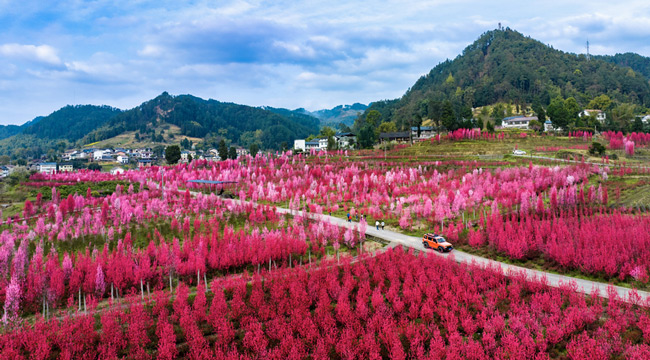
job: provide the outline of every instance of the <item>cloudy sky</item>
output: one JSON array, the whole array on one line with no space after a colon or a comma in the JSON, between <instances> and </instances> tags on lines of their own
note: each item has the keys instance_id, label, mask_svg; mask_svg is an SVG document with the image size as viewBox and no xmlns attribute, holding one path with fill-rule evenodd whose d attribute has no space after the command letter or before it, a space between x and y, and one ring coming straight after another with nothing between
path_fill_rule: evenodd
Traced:
<instances>
[{"instance_id":1,"label":"cloudy sky","mask_svg":"<svg viewBox=\"0 0 650 360\"><path fill-rule=\"evenodd\" d=\"M46 115L68 104L105 104L125 109L131 108L165 91L257 106L263 105L314 110L347 104L399 97L420 77L441 61L454 57L481 34L502 24L565 51L580 53L585 51L585 42L589 38L593 55L632 51L650 57L650 2L646 0L618 1L502 1L497 5L481 0L378 1L320 0L311 1L147 0L62 0L58 1L0 0L0 124L20 124L40 115Z\"/></svg>"}]
</instances>

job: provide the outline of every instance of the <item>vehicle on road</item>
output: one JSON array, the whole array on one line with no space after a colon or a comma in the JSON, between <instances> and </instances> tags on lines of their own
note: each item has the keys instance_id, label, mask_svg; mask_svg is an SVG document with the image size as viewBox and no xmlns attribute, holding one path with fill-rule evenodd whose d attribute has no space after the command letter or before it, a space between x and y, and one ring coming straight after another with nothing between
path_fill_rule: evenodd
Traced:
<instances>
[{"instance_id":1,"label":"vehicle on road","mask_svg":"<svg viewBox=\"0 0 650 360\"><path fill-rule=\"evenodd\" d=\"M422 243L425 249L431 249L436 250L442 253L445 252L449 252L453 250L452 244L446 241L444 237L440 235L428 233L423 236Z\"/></svg>"},{"instance_id":2,"label":"vehicle on road","mask_svg":"<svg viewBox=\"0 0 650 360\"><path fill-rule=\"evenodd\" d=\"M517 149L518 150L514 150L513 153L513 155L525 155L526 153L525 151Z\"/></svg>"}]
</instances>

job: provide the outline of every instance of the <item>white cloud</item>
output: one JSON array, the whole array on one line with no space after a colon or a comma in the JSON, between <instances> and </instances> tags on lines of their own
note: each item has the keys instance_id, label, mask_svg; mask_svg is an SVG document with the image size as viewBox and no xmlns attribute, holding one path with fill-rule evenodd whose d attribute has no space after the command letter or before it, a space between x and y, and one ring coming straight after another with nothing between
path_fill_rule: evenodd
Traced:
<instances>
[{"instance_id":1,"label":"white cloud","mask_svg":"<svg viewBox=\"0 0 650 360\"><path fill-rule=\"evenodd\" d=\"M0 45L0 55L10 58L14 58L43 63L51 65L60 65L61 61L57 54L57 50L49 45L38 45L40 46L11 43L9 44Z\"/></svg>"},{"instance_id":2,"label":"white cloud","mask_svg":"<svg viewBox=\"0 0 650 360\"><path fill-rule=\"evenodd\" d=\"M156 45L152 45L148 44L142 49L138 51L138 54L142 56L149 57L157 57L161 56L164 52L164 49L161 47Z\"/></svg>"}]
</instances>

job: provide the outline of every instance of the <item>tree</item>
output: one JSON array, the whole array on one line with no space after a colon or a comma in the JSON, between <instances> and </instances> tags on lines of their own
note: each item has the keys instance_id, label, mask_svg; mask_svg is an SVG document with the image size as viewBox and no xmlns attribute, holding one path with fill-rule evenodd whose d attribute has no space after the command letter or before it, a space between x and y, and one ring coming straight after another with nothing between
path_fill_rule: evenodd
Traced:
<instances>
[{"instance_id":1,"label":"tree","mask_svg":"<svg viewBox=\"0 0 650 360\"><path fill-rule=\"evenodd\" d=\"M228 158L231 159L237 159L237 152L235 147L231 146L229 149L228 154Z\"/></svg>"},{"instance_id":2,"label":"tree","mask_svg":"<svg viewBox=\"0 0 650 360\"><path fill-rule=\"evenodd\" d=\"M529 128L537 132L539 132L543 131L544 127L543 123L537 120L531 120L529 123Z\"/></svg>"},{"instance_id":3,"label":"tree","mask_svg":"<svg viewBox=\"0 0 650 360\"><path fill-rule=\"evenodd\" d=\"M341 122L337 124L337 127L341 132L346 133L352 132L352 130L349 126L342 122Z\"/></svg>"},{"instance_id":4,"label":"tree","mask_svg":"<svg viewBox=\"0 0 650 360\"><path fill-rule=\"evenodd\" d=\"M387 122L384 122L379 125L378 129L378 133L383 133L396 132L397 130L395 123L391 121Z\"/></svg>"},{"instance_id":5,"label":"tree","mask_svg":"<svg viewBox=\"0 0 650 360\"><path fill-rule=\"evenodd\" d=\"M500 103L497 103L492 109L491 115L494 120L495 124L495 125L500 126L504 117L505 112L506 110L504 104Z\"/></svg>"},{"instance_id":6,"label":"tree","mask_svg":"<svg viewBox=\"0 0 650 360\"><path fill-rule=\"evenodd\" d=\"M259 147L256 143L252 143L254 144L251 144L249 150L250 154L253 158L256 157L256 156L259 151Z\"/></svg>"},{"instance_id":7,"label":"tree","mask_svg":"<svg viewBox=\"0 0 650 360\"><path fill-rule=\"evenodd\" d=\"M533 103L532 107L531 107L533 111L537 116L539 121L543 123L542 124L546 121L546 113L543 107L538 103Z\"/></svg>"},{"instance_id":8,"label":"tree","mask_svg":"<svg viewBox=\"0 0 650 360\"><path fill-rule=\"evenodd\" d=\"M601 94L593 99L589 102L588 107L590 109L596 109L600 110L605 111L609 109L612 103L611 99L605 94Z\"/></svg>"},{"instance_id":9,"label":"tree","mask_svg":"<svg viewBox=\"0 0 650 360\"><path fill-rule=\"evenodd\" d=\"M592 142L592 144L589 148L589 154L594 155L600 155L602 156L605 152L606 149L605 146L597 142Z\"/></svg>"},{"instance_id":10,"label":"tree","mask_svg":"<svg viewBox=\"0 0 650 360\"><path fill-rule=\"evenodd\" d=\"M441 121L443 126L449 131L457 130L458 126L457 120L451 102L447 100L447 101L443 102L442 113Z\"/></svg>"},{"instance_id":11,"label":"tree","mask_svg":"<svg viewBox=\"0 0 650 360\"><path fill-rule=\"evenodd\" d=\"M570 97L565 100L565 102L564 107L568 115L568 121L572 121L577 119L578 115L581 111L581 107L580 106L577 102L575 98L571 97Z\"/></svg>"},{"instance_id":12,"label":"tree","mask_svg":"<svg viewBox=\"0 0 650 360\"><path fill-rule=\"evenodd\" d=\"M373 127L373 128L378 126L381 122L382 118L382 116L380 112L376 110L370 110L366 116L366 124L367 124Z\"/></svg>"},{"instance_id":13,"label":"tree","mask_svg":"<svg viewBox=\"0 0 650 360\"><path fill-rule=\"evenodd\" d=\"M180 160L181 156L181 151L179 146L177 145L169 145L165 150L165 158L168 164L175 164Z\"/></svg>"},{"instance_id":14,"label":"tree","mask_svg":"<svg viewBox=\"0 0 650 360\"><path fill-rule=\"evenodd\" d=\"M636 116L632 124L631 130L638 133L644 131L644 125L641 118Z\"/></svg>"},{"instance_id":15,"label":"tree","mask_svg":"<svg viewBox=\"0 0 650 360\"><path fill-rule=\"evenodd\" d=\"M330 138L328 137L333 136L337 133L332 128L328 126L325 126L320 130L319 137L324 138Z\"/></svg>"},{"instance_id":16,"label":"tree","mask_svg":"<svg viewBox=\"0 0 650 360\"><path fill-rule=\"evenodd\" d=\"M358 137L358 142L361 148L371 148L375 142L375 133L373 127L369 125L365 125L360 131Z\"/></svg>"},{"instance_id":17,"label":"tree","mask_svg":"<svg viewBox=\"0 0 650 360\"><path fill-rule=\"evenodd\" d=\"M327 139L328 139L327 150L336 150L336 141L333 135L329 135Z\"/></svg>"},{"instance_id":18,"label":"tree","mask_svg":"<svg viewBox=\"0 0 650 360\"><path fill-rule=\"evenodd\" d=\"M552 124L555 129L566 129L569 121L569 114L565 108L565 104L564 100L560 97L555 97L551 102L547 109L547 112L551 119Z\"/></svg>"},{"instance_id":19,"label":"tree","mask_svg":"<svg viewBox=\"0 0 650 360\"><path fill-rule=\"evenodd\" d=\"M193 159L192 155L190 154L189 153L187 157L188 163L191 163Z\"/></svg>"},{"instance_id":20,"label":"tree","mask_svg":"<svg viewBox=\"0 0 650 360\"><path fill-rule=\"evenodd\" d=\"M101 171L102 169L102 168L98 163L94 162L93 162L88 165L88 170L95 171Z\"/></svg>"},{"instance_id":21,"label":"tree","mask_svg":"<svg viewBox=\"0 0 650 360\"><path fill-rule=\"evenodd\" d=\"M218 154L221 160L224 160L228 158L228 148L227 148L225 140L222 138L219 143L218 148Z\"/></svg>"},{"instance_id":22,"label":"tree","mask_svg":"<svg viewBox=\"0 0 650 360\"><path fill-rule=\"evenodd\" d=\"M163 145L157 145L153 147L152 151L154 155L155 156L160 158L164 156L165 148L165 146Z\"/></svg>"}]
</instances>

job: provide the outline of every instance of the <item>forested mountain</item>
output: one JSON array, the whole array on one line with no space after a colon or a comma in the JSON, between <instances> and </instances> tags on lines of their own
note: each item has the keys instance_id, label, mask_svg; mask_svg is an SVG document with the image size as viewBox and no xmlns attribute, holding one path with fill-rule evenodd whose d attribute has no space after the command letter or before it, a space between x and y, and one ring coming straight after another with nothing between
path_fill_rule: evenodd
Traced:
<instances>
[{"instance_id":1,"label":"forested mountain","mask_svg":"<svg viewBox=\"0 0 650 360\"><path fill-rule=\"evenodd\" d=\"M419 79L399 100L374 102L354 126L357 131L365 125L364 120L370 111L377 110L381 115L381 122L393 121L399 129L404 129L424 118L437 120L452 113L459 122L472 116L471 108L503 102L522 106L536 103L546 107L555 97L575 98L580 106L585 106L595 97L605 94L614 102L650 106L650 86L646 76L648 59L634 54L625 54L612 57L593 57L588 60L585 56L562 52L510 29L486 32L454 59L440 63L427 74Z\"/></svg>"},{"instance_id":2,"label":"forested mountain","mask_svg":"<svg viewBox=\"0 0 650 360\"><path fill-rule=\"evenodd\" d=\"M90 133L82 139L86 144L110 138L127 131L137 131L143 135L151 132L156 125L162 122L180 126L182 135L200 138L220 136L237 144L242 137L255 136L262 148L273 149L278 149L282 143L290 146L296 138L305 137L312 133L318 132L318 120L314 118L289 114L280 114L265 109L236 104L203 99L189 95L172 96L165 92L156 98L146 102L135 108L124 112L113 118L104 126Z\"/></svg>"},{"instance_id":3,"label":"forested mountain","mask_svg":"<svg viewBox=\"0 0 650 360\"><path fill-rule=\"evenodd\" d=\"M107 106L80 105L74 106L67 106L45 117L39 117L21 126L9 125L0 128L0 155L9 155L13 158L37 158L54 150L60 152L73 145L79 146L111 138L128 132L135 133L137 138L150 139L154 142L163 143L161 127L165 128L167 123L180 127L180 135L204 139L204 147L214 147L222 137L230 143L246 146L256 143L262 148L277 149L284 145L291 147L294 139L306 137L319 131L319 120L302 112L270 108L260 108L203 99L189 95L171 96L167 92L132 109L125 111ZM170 134L166 134L165 144L175 141Z\"/></svg>"},{"instance_id":4,"label":"forested mountain","mask_svg":"<svg viewBox=\"0 0 650 360\"><path fill-rule=\"evenodd\" d=\"M17 125L0 125L0 139L4 139L17 134L21 132L22 131L22 127Z\"/></svg>"},{"instance_id":5,"label":"forested mountain","mask_svg":"<svg viewBox=\"0 0 650 360\"><path fill-rule=\"evenodd\" d=\"M122 113L122 110L108 106L80 105L73 106L68 105L37 121L27 125L21 133L32 135L38 138L53 139L64 139L68 141L73 142L84 137L90 132L104 125L111 119Z\"/></svg>"}]
</instances>

